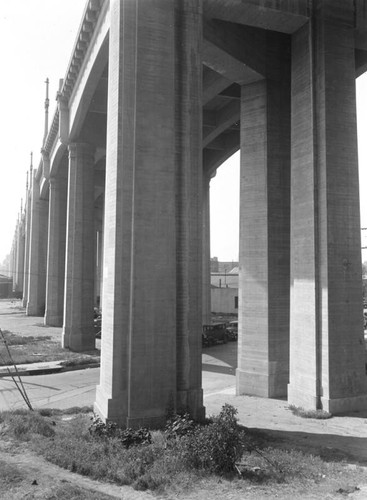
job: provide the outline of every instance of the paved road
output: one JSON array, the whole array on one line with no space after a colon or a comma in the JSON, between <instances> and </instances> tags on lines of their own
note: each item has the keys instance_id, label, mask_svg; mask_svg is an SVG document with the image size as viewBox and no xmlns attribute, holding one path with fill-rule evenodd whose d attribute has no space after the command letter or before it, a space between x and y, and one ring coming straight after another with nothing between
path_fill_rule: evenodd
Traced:
<instances>
[{"instance_id":1,"label":"paved road","mask_svg":"<svg viewBox=\"0 0 367 500\"><path fill-rule=\"evenodd\" d=\"M88 369L45 375L23 376L22 381L32 406L36 408L66 408L77 406L91 405L94 403L96 386L99 382L99 368ZM206 396L224 392L233 393L235 384L235 367L237 347L236 343L229 343L225 345L220 345L205 349L203 356L203 388ZM0 378L0 410L6 410L26 406L11 377Z\"/></svg>"}]
</instances>

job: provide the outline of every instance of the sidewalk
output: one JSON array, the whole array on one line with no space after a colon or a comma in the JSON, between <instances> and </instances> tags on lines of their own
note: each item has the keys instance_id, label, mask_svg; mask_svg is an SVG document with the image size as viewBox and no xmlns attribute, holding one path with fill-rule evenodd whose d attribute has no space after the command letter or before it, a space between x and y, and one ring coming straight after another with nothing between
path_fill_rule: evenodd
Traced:
<instances>
[{"instance_id":1,"label":"sidewalk","mask_svg":"<svg viewBox=\"0 0 367 500\"><path fill-rule=\"evenodd\" d=\"M32 363L16 365L16 369L13 365L0 366L0 378L18 374L22 376L33 375L43 375L47 374L78 370L90 368L96 368L100 366L100 363L94 362L88 363L70 364L66 361L51 361L45 362Z\"/></svg>"}]
</instances>

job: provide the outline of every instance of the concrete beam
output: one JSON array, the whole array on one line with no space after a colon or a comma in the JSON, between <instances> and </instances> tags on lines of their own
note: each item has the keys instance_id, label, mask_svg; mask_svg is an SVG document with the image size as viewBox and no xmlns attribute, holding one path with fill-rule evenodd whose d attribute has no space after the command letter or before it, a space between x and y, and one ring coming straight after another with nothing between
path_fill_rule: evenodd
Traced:
<instances>
[{"instance_id":1,"label":"concrete beam","mask_svg":"<svg viewBox=\"0 0 367 500\"><path fill-rule=\"evenodd\" d=\"M203 73L202 96L202 104L204 105L211 101L214 97L232 84L232 82L215 71L204 65L203 68Z\"/></svg>"},{"instance_id":2,"label":"concrete beam","mask_svg":"<svg viewBox=\"0 0 367 500\"><path fill-rule=\"evenodd\" d=\"M211 121L212 127L208 128L204 131L203 138L203 148L208 146L212 141L221 134L232 125L239 120L240 116L240 102L236 100L231 102L222 108L211 117ZM206 114L204 111L204 123L207 124L208 122L206 119Z\"/></svg>"},{"instance_id":3,"label":"concrete beam","mask_svg":"<svg viewBox=\"0 0 367 500\"><path fill-rule=\"evenodd\" d=\"M262 79L262 76L220 48L208 41L204 39L203 44L202 60L204 64L224 77L231 82L235 82L241 85L251 83Z\"/></svg>"},{"instance_id":4,"label":"concrete beam","mask_svg":"<svg viewBox=\"0 0 367 500\"><path fill-rule=\"evenodd\" d=\"M233 130L225 134L225 142L223 141L223 149L213 149L203 148L203 170L205 175L212 175L218 167L240 148L240 130Z\"/></svg>"},{"instance_id":5,"label":"concrete beam","mask_svg":"<svg viewBox=\"0 0 367 500\"><path fill-rule=\"evenodd\" d=\"M274 0L269 2L262 0L231 0L203 0L204 16L207 18L213 18L247 25L274 31L291 34L296 31L308 21L309 17L308 0L294 0L291 2L281 2Z\"/></svg>"}]
</instances>

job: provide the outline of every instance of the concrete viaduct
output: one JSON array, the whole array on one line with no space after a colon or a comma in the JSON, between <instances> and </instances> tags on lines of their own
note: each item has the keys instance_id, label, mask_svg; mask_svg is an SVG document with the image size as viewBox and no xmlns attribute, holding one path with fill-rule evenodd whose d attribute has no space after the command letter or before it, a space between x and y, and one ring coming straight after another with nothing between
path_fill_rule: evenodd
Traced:
<instances>
[{"instance_id":1,"label":"concrete viaduct","mask_svg":"<svg viewBox=\"0 0 367 500\"><path fill-rule=\"evenodd\" d=\"M201 383L201 325L210 316L210 276L209 183L217 168L239 148L241 152L240 209L240 271L237 393L273 398L287 396L289 403L307 408L320 408L335 413L367 408L367 387L363 333L355 79L367 69L367 0L88 0L67 71L57 95L57 109L45 131L40 164L30 172L25 209L18 222L12 257L16 289L21 292L28 315L43 315L46 325L63 326L62 347L78 351L94 348L93 307L100 302L103 312L100 382L94 407L102 417L130 426L161 425L168 407L187 408L198 419L205 413Z\"/></svg>"}]
</instances>

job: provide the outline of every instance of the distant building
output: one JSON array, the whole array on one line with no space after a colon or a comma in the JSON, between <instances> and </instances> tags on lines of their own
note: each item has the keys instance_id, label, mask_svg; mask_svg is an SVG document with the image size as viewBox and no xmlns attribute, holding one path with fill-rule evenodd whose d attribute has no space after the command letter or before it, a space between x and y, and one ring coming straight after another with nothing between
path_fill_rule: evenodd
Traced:
<instances>
[{"instance_id":1,"label":"distant building","mask_svg":"<svg viewBox=\"0 0 367 500\"><path fill-rule=\"evenodd\" d=\"M238 314L238 262L219 262L217 258L214 262L219 271L211 271L211 310L213 313Z\"/></svg>"}]
</instances>

